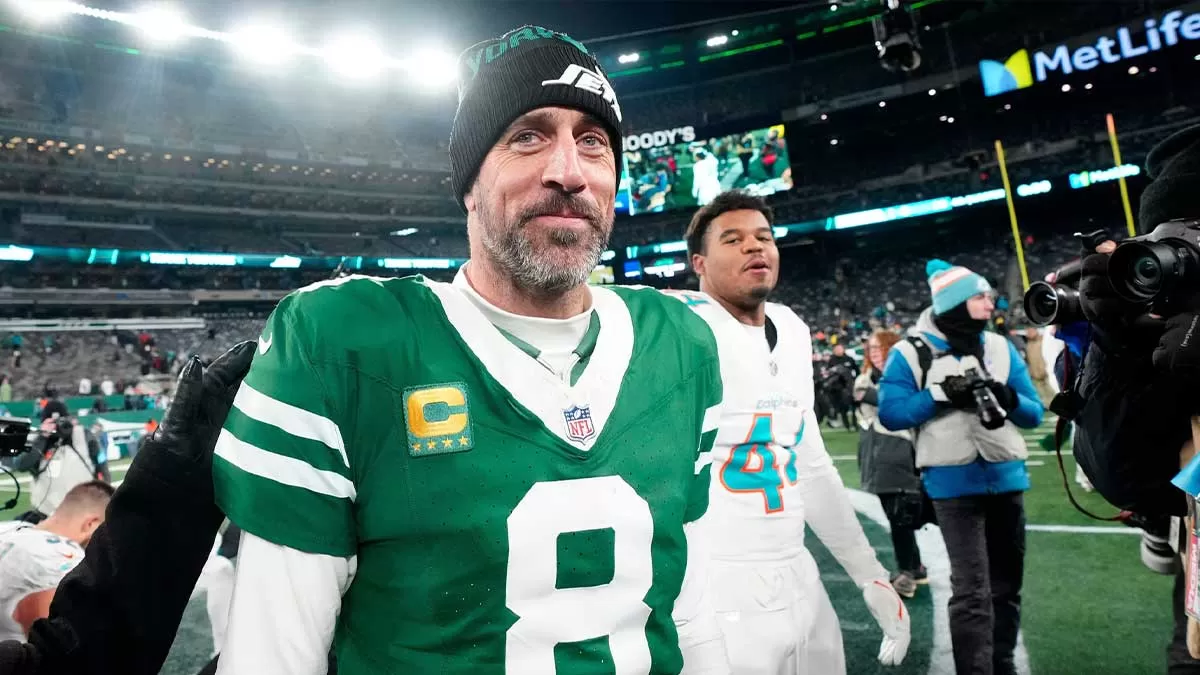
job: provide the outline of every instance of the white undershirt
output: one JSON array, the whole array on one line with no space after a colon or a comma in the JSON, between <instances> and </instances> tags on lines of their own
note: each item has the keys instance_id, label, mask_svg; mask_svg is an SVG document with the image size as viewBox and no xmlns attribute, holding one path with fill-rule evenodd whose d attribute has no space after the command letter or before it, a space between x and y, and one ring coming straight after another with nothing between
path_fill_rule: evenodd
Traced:
<instances>
[{"instance_id":1,"label":"white undershirt","mask_svg":"<svg viewBox=\"0 0 1200 675\"><path fill-rule=\"evenodd\" d=\"M524 316L510 313L490 303L471 287L464 274L457 275L453 285L463 293L490 323L536 348L541 352L538 360L542 362L561 378L577 363L573 353L579 345L589 326L593 310L590 306L584 312L567 319L554 319Z\"/></svg>"}]
</instances>

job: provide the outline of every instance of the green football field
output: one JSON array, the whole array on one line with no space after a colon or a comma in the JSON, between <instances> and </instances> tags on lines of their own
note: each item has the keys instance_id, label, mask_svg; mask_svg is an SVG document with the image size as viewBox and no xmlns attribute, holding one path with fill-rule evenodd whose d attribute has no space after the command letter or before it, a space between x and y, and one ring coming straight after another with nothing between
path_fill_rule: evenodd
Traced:
<instances>
[{"instance_id":1,"label":"green football field","mask_svg":"<svg viewBox=\"0 0 1200 675\"><path fill-rule=\"evenodd\" d=\"M1173 579L1152 573L1139 561L1139 538L1131 528L1094 521L1075 511L1066 498L1056 457L1045 452L1038 442L1052 431L1050 425L1026 434L1031 453L1029 465L1033 488L1026 496L1028 530L1023 600L1022 635L1029 672L1037 674L1140 675L1166 672L1165 648L1172 630L1170 596ZM916 597L908 602L913 622L913 641L907 661L899 668L884 668L873 662L880 638L858 592L828 552L811 535L808 542L821 567L827 589L842 622L849 673L953 674L948 639L935 647L934 615L935 593L940 594L940 621L945 622L945 601L949 598L948 564L933 558L941 539L936 527L925 527L919 540L925 564L931 568L931 584L920 588ZM848 488L859 485L856 457L857 434L826 429L823 436ZM860 504L869 504L874 498L861 492L854 495L860 518L885 567L894 568L890 539L885 529L864 514ZM1116 511L1095 494L1084 493L1072 480L1072 491L1083 506L1102 516ZM1069 455L1064 458L1068 476L1074 478L1074 463ZM934 567L942 567L942 574L934 574ZM1113 528L1094 532L1094 527Z\"/></svg>"},{"instance_id":2,"label":"green football field","mask_svg":"<svg viewBox=\"0 0 1200 675\"><path fill-rule=\"evenodd\" d=\"M1033 488L1027 495L1028 534L1022 629L1025 672L1048 675L1083 673L1090 675L1139 675L1165 672L1165 647L1171 632L1170 592L1172 578L1152 574L1140 563L1136 533L1128 528L1092 521L1075 511L1066 499L1055 457L1044 453L1038 442L1051 430L1047 427L1027 434ZM841 620L850 674L869 673L952 675L945 608L949 594L948 567L937 528L929 526L919 535L922 554L932 578L908 604L913 620L913 642L906 662L899 668L883 668L875 662L880 636L855 586L814 536L808 542L821 568L824 583ZM876 498L857 491L856 433L827 429L823 431L830 452L851 494L866 532L885 567L894 568L891 545ZM162 675L193 675L211 655L212 644L202 595L193 600L185 616L177 642ZM1096 513L1108 514L1114 511L1098 497L1075 489L1078 500ZM124 466L117 464L113 480L123 477ZM1074 464L1068 455L1067 471L1073 477ZM24 503L1 518L27 509ZM9 495L7 486L0 486L0 498Z\"/></svg>"}]
</instances>

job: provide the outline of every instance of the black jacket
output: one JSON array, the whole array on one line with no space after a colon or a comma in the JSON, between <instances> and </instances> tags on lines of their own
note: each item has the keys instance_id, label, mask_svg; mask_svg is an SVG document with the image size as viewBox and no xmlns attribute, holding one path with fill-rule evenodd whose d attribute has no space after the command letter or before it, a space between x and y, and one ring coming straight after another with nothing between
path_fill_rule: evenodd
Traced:
<instances>
[{"instance_id":1,"label":"black jacket","mask_svg":"<svg viewBox=\"0 0 1200 675\"><path fill-rule=\"evenodd\" d=\"M211 468L194 465L168 452L143 452L138 455L108 507L105 522L93 535L83 561L59 584L48 618L33 623L28 646L13 642L0 642L0 675L114 675L157 675L171 646L193 588L212 547L223 516L213 502Z\"/></svg>"},{"instance_id":2,"label":"black jacket","mask_svg":"<svg viewBox=\"0 0 1200 675\"><path fill-rule=\"evenodd\" d=\"M1151 362L1150 349L1129 350L1121 353L1107 352L1093 341L1087 353L1078 389L1084 401L1076 421L1075 456L1099 493L1114 506L1144 515L1183 515L1186 509L1185 495L1168 482L1180 471L1179 454L1184 444L1191 439L1189 415L1184 403L1193 400L1194 393L1185 393L1179 384L1157 375Z\"/></svg>"}]
</instances>

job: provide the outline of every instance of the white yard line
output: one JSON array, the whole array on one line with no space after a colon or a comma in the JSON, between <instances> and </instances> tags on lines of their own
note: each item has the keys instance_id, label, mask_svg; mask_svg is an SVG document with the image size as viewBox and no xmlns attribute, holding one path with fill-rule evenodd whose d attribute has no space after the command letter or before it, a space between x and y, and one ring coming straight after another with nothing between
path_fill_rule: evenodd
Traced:
<instances>
[{"instance_id":1,"label":"white yard line","mask_svg":"<svg viewBox=\"0 0 1200 675\"><path fill-rule=\"evenodd\" d=\"M1082 526L1047 524L1026 524L1026 531L1059 533L1088 534L1140 535L1143 531L1137 528L1122 526Z\"/></svg>"}]
</instances>

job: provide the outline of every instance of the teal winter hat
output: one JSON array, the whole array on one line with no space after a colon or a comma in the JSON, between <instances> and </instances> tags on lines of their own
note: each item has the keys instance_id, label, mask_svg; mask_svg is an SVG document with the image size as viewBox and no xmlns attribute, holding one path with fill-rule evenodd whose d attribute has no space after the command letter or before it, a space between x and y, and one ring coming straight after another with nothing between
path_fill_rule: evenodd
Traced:
<instances>
[{"instance_id":1,"label":"teal winter hat","mask_svg":"<svg viewBox=\"0 0 1200 675\"><path fill-rule=\"evenodd\" d=\"M939 315L943 314L978 294L991 292L992 288L985 278L963 266L957 266L940 259L933 259L926 264L926 271L931 291L933 310L934 314Z\"/></svg>"}]
</instances>

